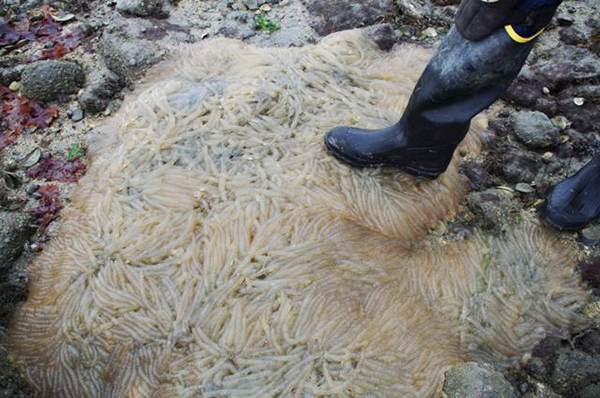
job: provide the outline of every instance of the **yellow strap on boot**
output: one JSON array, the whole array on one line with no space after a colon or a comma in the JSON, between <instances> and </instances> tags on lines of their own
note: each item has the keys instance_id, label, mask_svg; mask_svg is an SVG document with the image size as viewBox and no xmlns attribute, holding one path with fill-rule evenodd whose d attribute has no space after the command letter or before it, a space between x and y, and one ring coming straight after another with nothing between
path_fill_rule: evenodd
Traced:
<instances>
[{"instance_id":1,"label":"yellow strap on boot","mask_svg":"<svg viewBox=\"0 0 600 398\"><path fill-rule=\"evenodd\" d=\"M530 37L523 37L517 33L514 29L512 25L507 25L506 24L505 29L508 34L515 42L520 43L526 43L534 39L541 34L544 30L544 28L543 28L538 32L532 36Z\"/></svg>"}]
</instances>

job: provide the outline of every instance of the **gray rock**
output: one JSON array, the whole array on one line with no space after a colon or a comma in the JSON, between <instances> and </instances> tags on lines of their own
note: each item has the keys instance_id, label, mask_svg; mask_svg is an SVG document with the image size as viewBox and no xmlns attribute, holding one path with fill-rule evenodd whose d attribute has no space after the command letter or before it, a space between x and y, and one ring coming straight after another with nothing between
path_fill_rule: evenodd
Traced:
<instances>
[{"instance_id":1,"label":"gray rock","mask_svg":"<svg viewBox=\"0 0 600 398\"><path fill-rule=\"evenodd\" d=\"M21 80L21 91L24 96L34 99L44 101L50 101L65 95L76 93L84 85L85 79L85 73L82 67L78 63L67 61L46 60L36 62L25 67L22 73Z\"/></svg>"},{"instance_id":2,"label":"gray rock","mask_svg":"<svg viewBox=\"0 0 600 398\"><path fill-rule=\"evenodd\" d=\"M600 382L600 357L596 356L592 356L578 351L564 350L558 355L550 381L550 383L555 390L562 394L570 394L572 396L578 391L591 384Z\"/></svg>"},{"instance_id":3,"label":"gray rock","mask_svg":"<svg viewBox=\"0 0 600 398\"><path fill-rule=\"evenodd\" d=\"M292 46L299 47L311 42L315 42L316 40L315 36L311 29L301 25L286 26L287 25L269 34L258 34L253 37L251 43L263 47L290 47Z\"/></svg>"},{"instance_id":4,"label":"gray rock","mask_svg":"<svg viewBox=\"0 0 600 398\"><path fill-rule=\"evenodd\" d=\"M85 112L89 114L93 114L101 112L106 108L115 95L121 91L124 86L123 79L115 73L107 69L95 72L91 76L91 83L85 90L78 100L80 105Z\"/></svg>"},{"instance_id":5,"label":"gray rock","mask_svg":"<svg viewBox=\"0 0 600 398\"><path fill-rule=\"evenodd\" d=\"M244 40L254 36L257 32L247 24L241 24L234 21L228 20L218 29L218 34L226 37L235 39Z\"/></svg>"},{"instance_id":6,"label":"gray rock","mask_svg":"<svg viewBox=\"0 0 600 398\"><path fill-rule=\"evenodd\" d=\"M597 384L592 384L584 388L577 396L579 398L596 398L600 397L600 383L595 383Z\"/></svg>"},{"instance_id":7,"label":"gray rock","mask_svg":"<svg viewBox=\"0 0 600 398\"><path fill-rule=\"evenodd\" d=\"M0 212L0 271L6 270L21 253L24 245L27 240L34 232L34 221L28 213L18 212Z\"/></svg>"},{"instance_id":8,"label":"gray rock","mask_svg":"<svg viewBox=\"0 0 600 398\"><path fill-rule=\"evenodd\" d=\"M247 11L233 11L227 13L226 18L229 20L237 21L241 23L247 23L253 20L253 18L255 14L253 12Z\"/></svg>"},{"instance_id":9,"label":"gray rock","mask_svg":"<svg viewBox=\"0 0 600 398\"><path fill-rule=\"evenodd\" d=\"M574 80L582 80L594 78L600 74L600 64L594 54L586 50L571 46L562 46L559 51L554 51L549 59L542 59L535 63L525 75L526 78L534 80L541 80L545 86L551 89L557 86L571 82Z\"/></svg>"},{"instance_id":10,"label":"gray rock","mask_svg":"<svg viewBox=\"0 0 600 398\"><path fill-rule=\"evenodd\" d=\"M4 69L0 70L0 84L7 87L14 81L20 81L22 72L26 65L18 65L12 68Z\"/></svg>"},{"instance_id":11,"label":"gray rock","mask_svg":"<svg viewBox=\"0 0 600 398\"><path fill-rule=\"evenodd\" d=\"M530 183L535 179L538 167L538 162L535 155L526 151L516 148L509 149L502 155L500 167L500 171L508 183L516 184L520 182Z\"/></svg>"},{"instance_id":12,"label":"gray rock","mask_svg":"<svg viewBox=\"0 0 600 398\"><path fill-rule=\"evenodd\" d=\"M600 132L600 126L597 122L597 116L600 111L600 85L582 85L571 87L560 92L557 100L558 108L561 114L568 116L569 121L572 122L573 127L583 132ZM585 99L584 105L579 106L574 103L574 97L581 97Z\"/></svg>"},{"instance_id":13,"label":"gray rock","mask_svg":"<svg viewBox=\"0 0 600 398\"><path fill-rule=\"evenodd\" d=\"M495 188L491 188L481 192L472 192L466 198L468 207L477 217L478 226L494 233L500 233L510 221L510 215L515 209L511 199L510 194L503 190Z\"/></svg>"},{"instance_id":14,"label":"gray rock","mask_svg":"<svg viewBox=\"0 0 600 398\"><path fill-rule=\"evenodd\" d=\"M539 84L526 81L520 79L516 79L506 92L502 95L502 99L517 107L531 108L542 112L548 115L554 116L557 111L557 107L556 102L553 98L543 95L543 89Z\"/></svg>"},{"instance_id":15,"label":"gray rock","mask_svg":"<svg viewBox=\"0 0 600 398\"><path fill-rule=\"evenodd\" d=\"M160 60L164 53L158 45L148 40L136 40L126 39L114 34L109 34L104 36L100 46L100 51L105 63L109 69L118 75L128 80L132 80L140 76L150 67Z\"/></svg>"},{"instance_id":16,"label":"gray rock","mask_svg":"<svg viewBox=\"0 0 600 398\"><path fill-rule=\"evenodd\" d=\"M396 3L402 14L403 14L409 17L419 19L431 13L432 6L429 0L396 0Z\"/></svg>"},{"instance_id":17,"label":"gray rock","mask_svg":"<svg viewBox=\"0 0 600 398\"><path fill-rule=\"evenodd\" d=\"M493 186L498 185L498 181L491 176L488 172L482 165L478 163L473 161L469 161L461 165L461 173L465 175L469 180L469 185L475 190L479 191Z\"/></svg>"},{"instance_id":18,"label":"gray rock","mask_svg":"<svg viewBox=\"0 0 600 398\"><path fill-rule=\"evenodd\" d=\"M537 111L519 111L512 117L514 132L518 139L528 146L534 148L546 148L557 145L560 139L560 129L553 125L550 119L544 113Z\"/></svg>"},{"instance_id":19,"label":"gray rock","mask_svg":"<svg viewBox=\"0 0 600 398\"><path fill-rule=\"evenodd\" d=\"M271 3L269 0L242 0L242 3L250 10L256 10L261 7L260 6L264 4Z\"/></svg>"},{"instance_id":20,"label":"gray rock","mask_svg":"<svg viewBox=\"0 0 600 398\"><path fill-rule=\"evenodd\" d=\"M561 40L566 44L571 45L578 45L585 44L587 41L585 35L578 29L574 27L567 27L559 30L559 36Z\"/></svg>"},{"instance_id":21,"label":"gray rock","mask_svg":"<svg viewBox=\"0 0 600 398\"><path fill-rule=\"evenodd\" d=\"M307 0L307 9L311 15L310 23L314 30L319 34L324 36L334 32L343 30L363 27L372 25L380 21L391 8L393 4L393 0L367 0L359 2L348 0Z\"/></svg>"},{"instance_id":22,"label":"gray rock","mask_svg":"<svg viewBox=\"0 0 600 398\"><path fill-rule=\"evenodd\" d=\"M116 10L123 15L128 16L162 18L167 18L169 14L166 10L166 6L164 0L117 0L116 6Z\"/></svg>"},{"instance_id":23,"label":"gray rock","mask_svg":"<svg viewBox=\"0 0 600 398\"><path fill-rule=\"evenodd\" d=\"M433 7L432 12L433 17L438 19L439 22L445 24L445 26L449 28L454 22L456 15L458 7L454 5L449 5L441 7Z\"/></svg>"},{"instance_id":24,"label":"gray rock","mask_svg":"<svg viewBox=\"0 0 600 398\"><path fill-rule=\"evenodd\" d=\"M547 383L555 362L557 355L563 344L563 341L557 337L547 337L536 344L532 352L532 356L522 369L523 372L532 377L539 382Z\"/></svg>"},{"instance_id":25,"label":"gray rock","mask_svg":"<svg viewBox=\"0 0 600 398\"><path fill-rule=\"evenodd\" d=\"M584 238L591 241L600 241L600 225L592 225L583 229L581 232Z\"/></svg>"},{"instance_id":26,"label":"gray rock","mask_svg":"<svg viewBox=\"0 0 600 398\"><path fill-rule=\"evenodd\" d=\"M576 347L582 351L592 355L600 356L600 327L597 328L589 329L579 335L576 341ZM600 288L600 258L596 258L589 262L585 262L580 265L580 271L583 282L590 287L596 288Z\"/></svg>"},{"instance_id":27,"label":"gray rock","mask_svg":"<svg viewBox=\"0 0 600 398\"><path fill-rule=\"evenodd\" d=\"M0 398L27 398L35 396L33 391L26 384L20 375L19 372L13 364L7 360L0 360Z\"/></svg>"},{"instance_id":28,"label":"gray rock","mask_svg":"<svg viewBox=\"0 0 600 398\"><path fill-rule=\"evenodd\" d=\"M446 372L443 391L448 398L516 398L517 396L511 385L500 372L495 371L490 367L485 365L469 362L452 368Z\"/></svg>"},{"instance_id":29,"label":"gray rock","mask_svg":"<svg viewBox=\"0 0 600 398\"><path fill-rule=\"evenodd\" d=\"M84 112L81 108L77 108L71 113L70 117L73 122L77 122L82 120L84 117Z\"/></svg>"},{"instance_id":30,"label":"gray rock","mask_svg":"<svg viewBox=\"0 0 600 398\"><path fill-rule=\"evenodd\" d=\"M400 33L396 30L395 30L391 24L382 24L378 25L375 25L365 28L364 33L369 37L376 42L380 49L386 51L390 51L394 45L400 42L402 37Z\"/></svg>"}]
</instances>

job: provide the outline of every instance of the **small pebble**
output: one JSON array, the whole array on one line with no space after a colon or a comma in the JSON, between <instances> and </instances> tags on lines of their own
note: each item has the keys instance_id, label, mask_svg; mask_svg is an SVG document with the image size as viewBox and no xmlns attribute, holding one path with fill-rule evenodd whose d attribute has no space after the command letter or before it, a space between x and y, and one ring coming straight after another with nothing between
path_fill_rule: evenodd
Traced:
<instances>
[{"instance_id":1,"label":"small pebble","mask_svg":"<svg viewBox=\"0 0 600 398\"><path fill-rule=\"evenodd\" d=\"M71 113L70 117L73 122L77 122L82 120L84 117L84 113L82 109L81 108L77 108Z\"/></svg>"},{"instance_id":2,"label":"small pebble","mask_svg":"<svg viewBox=\"0 0 600 398\"><path fill-rule=\"evenodd\" d=\"M32 196L33 194L37 192L40 187L40 185L36 184L32 184L28 186L27 191L26 191L28 195Z\"/></svg>"},{"instance_id":3,"label":"small pebble","mask_svg":"<svg viewBox=\"0 0 600 398\"><path fill-rule=\"evenodd\" d=\"M600 240L600 225L594 225L586 228L582 231L582 235L587 239L592 241L596 241Z\"/></svg>"},{"instance_id":4,"label":"small pebble","mask_svg":"<svg viewBox=\"0 0 600 398\"><path fill-rule=\"evenodd\" d=\"M549 95L550 93L550 92L549 88L545 87L543 87L542 91L544 95Z\"/></svg>"},{"instance_id":5,"label":"small pebble","mask_svg":"<svg viewBox=\"0 0 600 398\"><path fill-rule=\"evenodd\" d=\"M532 186L526 183L517 183L515 187L515 190L522 193L529 193L534 192L534 190Z\"/></svg>"},{"instance_id":6,"label":"small pebble","mask_svg":"<svg viewBox=\"0 0 600 398\"><path fill-rule=\"evenodd\" d=\"M17 91L19 90L21 86L20 82L16 81L12 81L14 82L10 83L9 88L12 91Z\"/></svg>"},{"instance_id":7,"label":"small pebble","mask_svg":"<svg viewBox=\"0 0 600 398\"><path fill-rule=\"evenodd\" d=\"M551 152L546 152L542 155L542 159L547 162L551 160L553 156L553 153Z\"/></svg>"},{"instance_id":8,"label":"small pebble","mask_svg":"<svg viewBox=\"0 0 600 398\"><path fill-rule=\"evenodd\" d=\"M39 252L39 251L43 250L44 246L44 244L42 243L33 243L30 245L30 249L35 252Z\"/></svg>"},{"instance_id":9,"label":"small pebble","mask_svg":"<svg viewBox=\"0 0 600 398\"><path fill-rule=\"evenodd\" d=\"M431 27L426 29L421 33L426 37L436 37L438 34L435 28L434 27Z\"/></svg>"}]
</instances>

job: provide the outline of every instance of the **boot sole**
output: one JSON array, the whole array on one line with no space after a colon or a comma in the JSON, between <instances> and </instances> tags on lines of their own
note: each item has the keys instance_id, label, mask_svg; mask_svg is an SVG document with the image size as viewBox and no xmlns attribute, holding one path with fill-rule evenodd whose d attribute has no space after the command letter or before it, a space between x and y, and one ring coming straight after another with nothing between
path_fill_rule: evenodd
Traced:
<instances>
[{"instance_id":1,"label":"boot sole","mask_svg":"<svg viewBox=\"0 0 600 398\"><path fill-rule=\"evenodd\" d=\"M424 171L411 166L398 165L392 164L392 165L384 163L361 163L349 158L338 152L337 153L336 147L332 146L326 139L325 144L330 153L338 160L346 164L356 168L377 168L382 167L399 168L405 171L409 174L416 177L422 177L430 180L434 180L438 178L443 172L436 172Z\"/></svg>"}]
</instances>

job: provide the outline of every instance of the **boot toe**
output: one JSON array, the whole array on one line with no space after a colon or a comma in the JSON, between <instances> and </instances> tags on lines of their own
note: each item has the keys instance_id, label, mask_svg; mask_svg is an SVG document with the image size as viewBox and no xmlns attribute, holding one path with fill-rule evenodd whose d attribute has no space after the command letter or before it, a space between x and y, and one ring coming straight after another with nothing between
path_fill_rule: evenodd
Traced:
<instances>
[{"instance_id":1,"label":"boot toe","mask_svg":"<svg viewBox=\"0 0 600 398\"><path fill-rule=\"evenodd\" d=\"M559 207L548 201L540 210L540 219L549 226L562 231L576 231L586 226L590 220L578 214L567 207Z\"/></svg>"},{"instance_id":2,"label":"boot toe","mask_svg":"<svg viewBox=\"0 0 600 398\"><path fill-rule=\"evenodd\" d=\"M359 152L357 152L349 138L352 129L348 127L336 127L327 134L325 138L325 144L330 153L336 158L342 162L358 168L375 166L363 160Z\"/></svg>"},{"instance_id":3,"label":"boot toe","mask_svg":"<svg viewBox=\"0 0 600 398\"><path fill-rule=\"evenodd\" d=\"M600 215L599 212L598 199L596 195L586 195L582 193L586 191L580 186L582 182L575 178L571 178L559 183L552 191L548 197L546 202L540 210L540 218L547 224L561 231L576 231L581 229Z\"/></svg>"}]
</instances>

